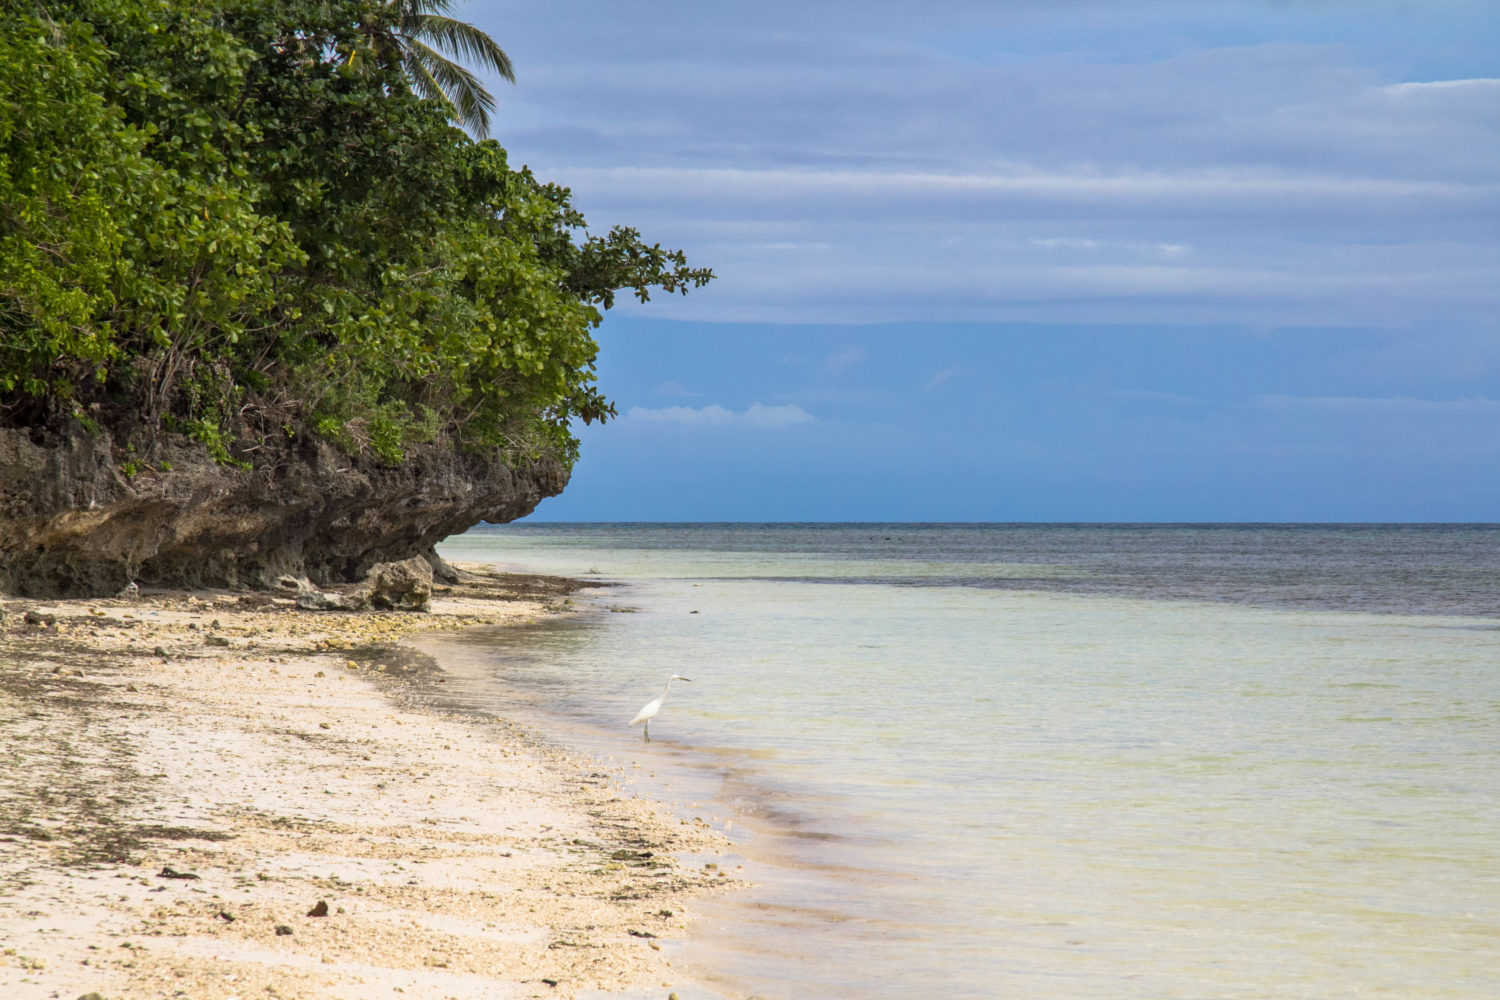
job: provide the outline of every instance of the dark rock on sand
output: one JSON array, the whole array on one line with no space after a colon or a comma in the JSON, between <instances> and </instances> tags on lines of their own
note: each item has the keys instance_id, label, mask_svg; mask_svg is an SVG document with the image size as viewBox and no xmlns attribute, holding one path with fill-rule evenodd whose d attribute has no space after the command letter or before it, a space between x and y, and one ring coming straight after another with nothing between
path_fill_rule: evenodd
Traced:
<instances>
[{"instance_id":1,"label":"dark rock on sand","mask_svg":"<svg viewBox=\"0 0 1500 1000\"><path fill-rule=\"evenodd\" d=\"M164 866L158 877L162 878L186 880L199 880L200 876L195 873L179 871L169 866Z\"/></svg>"},{"instance_id":2,"label":"dark rock on sand","mask_svg":"<svg viewBox=\"0 0 1500 1000\"><path fill-rule=\"evenodd\" d=\"M345 606L354 609L430 611L434 571L432 565L420 556L398 562L382 563L372 567L361 584L345 596Z\"/></svg>"}]
</instances>

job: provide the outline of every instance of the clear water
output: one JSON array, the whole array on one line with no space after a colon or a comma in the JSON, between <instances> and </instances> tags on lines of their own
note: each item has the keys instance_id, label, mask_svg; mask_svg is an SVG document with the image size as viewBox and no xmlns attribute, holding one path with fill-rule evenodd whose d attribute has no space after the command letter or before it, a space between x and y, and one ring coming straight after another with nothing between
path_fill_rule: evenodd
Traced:
<instances>
[{"instance_id":1,"label":"clear water","mask_svg":"<svg viewBox=\"0 0 1500 1000\"><path fill-rule=\"evenodd\" d=\"M530 720L567 742L622 763L639 788L729 825L758 888L718 901L685 955L728 996L777 998L1038 997L1083 998L1494 998L1500 992L1500 529L1492 526L1355 527L935 526L865 525L517 525L476 529L441 546L446 557L614 581L599 613L574 622L469 635L438 650L467 677L457 696ZM623 725L674 671L695 679L673 687L647 745Z\"/></svg>"}]
</instances>

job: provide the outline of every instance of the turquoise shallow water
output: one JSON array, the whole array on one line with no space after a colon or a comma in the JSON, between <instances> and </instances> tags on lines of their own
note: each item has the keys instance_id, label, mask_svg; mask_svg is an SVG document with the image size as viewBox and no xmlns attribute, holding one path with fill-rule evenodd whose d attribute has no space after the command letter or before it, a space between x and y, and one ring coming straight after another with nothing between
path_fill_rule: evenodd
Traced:
<instances>
[{"instance_id":1,"label":"turquoise shallow water","mask_svg":"<svg viewBox=\"0 0 1500 1000\"><path fill-rule=\"evenodd\" d=\"M1500 994L1500 537L1495 528L1408 528L536 525L478 529L442 545L446 557L614 581L595 614L537 628L472 634L437 649L466 676L458 696L531 722L562 741L621 765L633 786L728 827L758 888L715 903L684 956L729 997L1316 997L1489 998ZM647 746L623 725L674 671L695 680L674 686Z\"/></svg>"}]
</instances>

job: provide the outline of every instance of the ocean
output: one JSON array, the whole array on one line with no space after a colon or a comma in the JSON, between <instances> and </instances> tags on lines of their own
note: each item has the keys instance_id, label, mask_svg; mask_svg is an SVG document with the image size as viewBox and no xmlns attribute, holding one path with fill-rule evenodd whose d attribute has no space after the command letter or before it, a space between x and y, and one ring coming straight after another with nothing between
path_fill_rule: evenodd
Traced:
<instances>
[{"instance_id":1,"label":"ocean","mask_svg":"<svg viewBox=\"0 0 1500 1000\"><path fill-rule=\"evenodd\" d=\"M680 957L717 996L774 1000L949 998L1357 998L1491 1000L1500 984L1500 525L526 524L478 527L439 546L444 557L608 583L578 616L434 641L434 650L459 676L450 696L519 721L615 770L629 793L651 796L726 830L736 843L727 867L756 886L709 901ZM673 684L648 742L625 724L674 672L693 679Z\"/></svg>"}]
</instances>

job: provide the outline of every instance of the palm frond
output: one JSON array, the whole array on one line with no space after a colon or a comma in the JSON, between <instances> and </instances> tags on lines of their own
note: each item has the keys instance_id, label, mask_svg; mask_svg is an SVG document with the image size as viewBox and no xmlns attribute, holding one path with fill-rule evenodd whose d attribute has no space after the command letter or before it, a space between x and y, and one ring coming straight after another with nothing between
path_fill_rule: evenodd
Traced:
<instances>
[{"instance_id":1,"label":"palm frond","mask_svg":"<svg viewBox=\"0 0 1500 1000\"><path fill-rule=\"evenodd\" d=\"M404 18L402 28L409 40L429 42L438 49L478 63L493 70L508 82L515 83L513 64L507 54L489 35L469 24L455 19L432 14L411 17L409 25ZM429 8L436 3L428 3Z\"/></svg>"},{"instance_id":2,"label":"palm frond","mask_svg":"<svg viewBox=\"0 0 1500 1000\"><path fill-rule=\"evenodd\" d=\"M391 7L397 10L403 23L408 19L434 13L446 15L452 12L455 5L454 0L391 0Z\"/></svg>"},{"instance_id":3,"label":"palm frond","mask_svg":"<svg viewBox=\"0 0 1500 1000\"><path fill-rule=\"evenodd\" d=\"M413 53L409 51L405 54L402 64L402 71L409 81L414 92L422 99L439 102L446 105L451 115L458 117L458 109L448 95L427 64Z\"/></svg>"},{"instance_id":4,"label":"palm frond","mask_svg":"<svg viewBox=\"0 0 1500 1000\"><path fill-rule=\"evenodd\" d=\"M442 102L448 114L479 137L487 135L495 100L475 74L454 59L476 64L514 83L514 69L509 56L484 31L449 16L456 0L373 0L359 25L362 41L345 57L351 69L361 69L364 65L399 68L407 78L412 91L423 99Z\"/></svg>"},{"instance_id":5,"label":"palm frond","mask_svg":"<svg viewBox=\"0 0 1500 1000\"><path fill-rule=\"evenodd\" d=\"M495 107L494 99L474 74L448 59L421 41L408 39L407 65L419 70L424 80L436 87L455 118L478 135L488 135L491 114ZM430 97L419 88L421 96ZM408 68L408 73L414 73L414 68Z\"/></svg>"}]
</instances>

